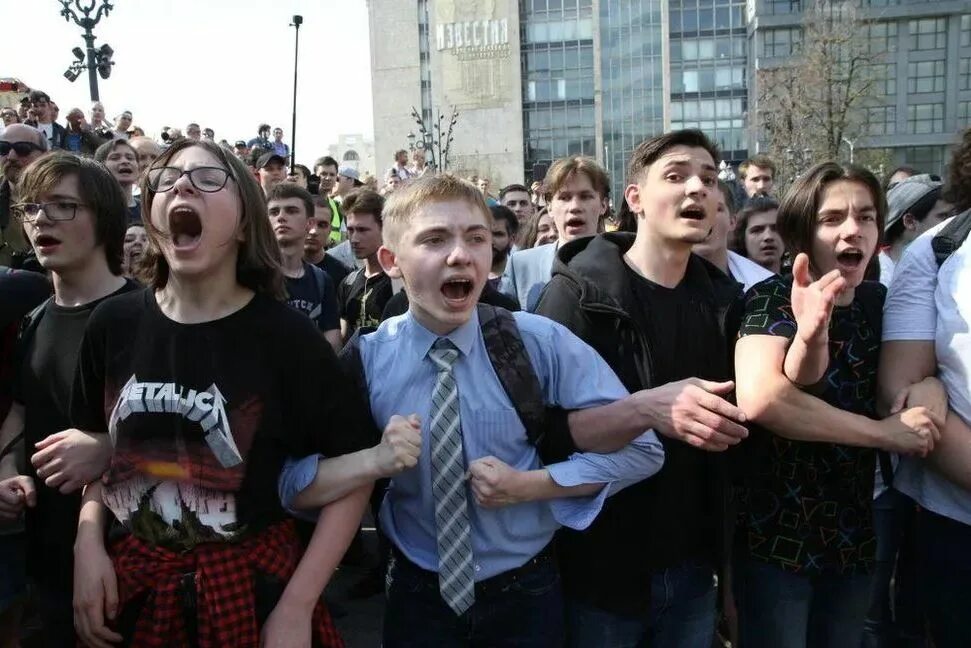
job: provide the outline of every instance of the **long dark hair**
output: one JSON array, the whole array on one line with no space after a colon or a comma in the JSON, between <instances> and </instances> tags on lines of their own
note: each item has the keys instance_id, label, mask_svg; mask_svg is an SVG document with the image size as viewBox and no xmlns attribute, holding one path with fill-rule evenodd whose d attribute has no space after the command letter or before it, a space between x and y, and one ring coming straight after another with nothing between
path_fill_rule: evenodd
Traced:
<instances>
[{"instance_id":1,"label":"long dark hair","mask_svg":"<svg viewBox=\"0 0 971 648\"><path fill-rule=\"evenodd\" d=\"M825 162L813 166L793 183L780 204L777 220L777 227L786 249L793 257L800 253L807 253L812 263L812 247L818 225L818 212L825 188L833 182L844 180L860 183L870 191L877 214L877 230L882 235L888 209L885 195L879 180L867 169L854 165L843 165L833 162ZM875 249L871 252L874 257L880 245L879 237Z\"/></svg>"},{"instance_id":2,"label":"long dark hair","mask_svg":"<svg viewBox=\"0 0 971 648\"><path fill-rule=\"evenodd\" d=\"M239 245L236 270L236 279L238 283L258 293L265 294L277 299L283 299L285 295L280 253L268 219L264 194L249 170L234 154L215 143L204 140L195 141L187 138L178 140L153 162L152 168L164 166L179 152L191 147L200 147L215 157L229 172L230 177L235 183L241 200L242 212L240 222L243 238ZM147 284L158 290L166 285L169 275L169 266L158 244L158 239L164 235L155 228L151 220L151 210L156 195L148 185L148 173L141 181L142 203L142 216L149 238L149 244L142 261L140 272Z\"/></svg>"}]
</instances>

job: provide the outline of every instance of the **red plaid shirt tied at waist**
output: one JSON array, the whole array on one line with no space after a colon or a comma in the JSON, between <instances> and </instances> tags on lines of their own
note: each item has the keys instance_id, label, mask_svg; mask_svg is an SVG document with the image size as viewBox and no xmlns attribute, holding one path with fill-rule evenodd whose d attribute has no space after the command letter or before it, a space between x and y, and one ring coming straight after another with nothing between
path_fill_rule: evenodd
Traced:
<instances>
[{"instance_id":1,"label":"red plaid shirt tied at waist","mask_svg":"<svg viewBox=\"0 0 971 648\"><path fill-rule=\"evenodd\" d=\"M113 561L117 576L121 607L147 593L146 602L137 619L131 645L149 648L164 648L193 645L186 624L183 581L188 573L194 583L197 620L197 644L199 648L258 648L260 635L255 610L254 573L259 572L286 583L296 569L302 550L292 520L273 525L260 533L236 543L204 543L183 554L146 543L130 534L112 546ZM312 622L313 645L331 648L343 648L343 643L324 604L318 601L313 613Z\"/></svg>"}]
</instances>

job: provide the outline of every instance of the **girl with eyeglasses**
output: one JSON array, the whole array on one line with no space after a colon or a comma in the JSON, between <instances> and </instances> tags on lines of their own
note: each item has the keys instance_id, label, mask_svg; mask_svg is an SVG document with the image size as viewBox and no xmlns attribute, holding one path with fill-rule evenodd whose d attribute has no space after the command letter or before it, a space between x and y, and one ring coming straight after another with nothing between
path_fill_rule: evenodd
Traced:
<instances>
[{"instance_id":1,"label":"girl with eyeglasses","mask_svg":"<svg viewBox=\"0 0 971 648\"><path fill-rule=\"evenodd\" d=\"M371 486L335 501L322 512L314 534L330 541L313 543L302 558L299 539L277 496L277 482L285 457L319 453L333 457L374 445L364 438L363 411L329 347L309 319L284 304L279 255L260 188L242 163L213 142L180 140L155 161L141 183L148 245L144 267L149 288L111 302L92 316L82 347L72 404L76 428L109 433L115 451L103 480L86 488L76 543L75 622L81 639L91 645L174 646L343 645L319 596L357 529Z\"/></svg>"}]
</instances>

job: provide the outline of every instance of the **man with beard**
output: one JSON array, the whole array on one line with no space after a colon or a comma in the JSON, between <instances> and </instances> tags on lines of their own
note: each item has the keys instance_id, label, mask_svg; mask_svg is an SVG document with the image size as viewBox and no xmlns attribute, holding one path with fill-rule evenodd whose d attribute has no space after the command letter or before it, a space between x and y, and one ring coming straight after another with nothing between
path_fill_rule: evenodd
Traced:
<instances>
[{"instance_id":1,"label":"man with beard","mask_svg":"<svg viewBox=\"0 0 971 648\"><path fill-rule=\"evenodd\" d=\"M91 157L97 149L105 140L99 137L91 128L85 119L83 111L79 108L73 108L67 115L67 127L64 142L64 148L69 151Z\"/></svg>"},{"instance_id":2,"label":"man with beard","mask_svg":"<svg viewBox=\"0 0 971 648\"><path fill-rule=\"evenodd\" d=\"M506 266L512 244L516 239L518 232L519 222L516 215L507 207L500 205L490 206L492 217L492 248L493 252L491 270L488 281L493 288L497 288Z\"/></svg>"},{"instance_id":3,"label":"man with beard","mask_svg":"<svg viewBox=\"0 0 971 648\"><path fill-rule=\"evenodd\" d=\"M6 128L0 138L0 169L4 178L0 182L0 240L0 264L19 267L28 253L29 247L21 226L10 216L10 205L18 200L17 186L23 169L49 149L48 142L42 133L33 127L22 124L12 124Z\"/></svg>"}]
</instances>

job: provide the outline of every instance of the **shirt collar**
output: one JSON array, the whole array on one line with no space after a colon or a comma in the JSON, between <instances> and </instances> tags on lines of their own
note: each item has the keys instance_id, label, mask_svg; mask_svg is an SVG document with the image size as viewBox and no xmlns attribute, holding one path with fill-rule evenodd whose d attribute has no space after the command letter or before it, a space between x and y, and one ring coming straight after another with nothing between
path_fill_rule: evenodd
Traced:
<instances>
[{"instance_id":1,"label":"shirt collar","mask_svg":"<svg viewBox=\"0 0 971 648\"><path fill-rule=\"evenodd\" d=\"M469 321L445 336L438 335L430 331L419 323L409 310L407 316L409 325L413 328L414 344L413 348L417 356L416 360L421 361L426 357L432 346L442 336L449 340L456 346L462 355L468 356L471 352L479 330L479 325L477 308L474 308Z\"/></svg>"}]
</instances>

